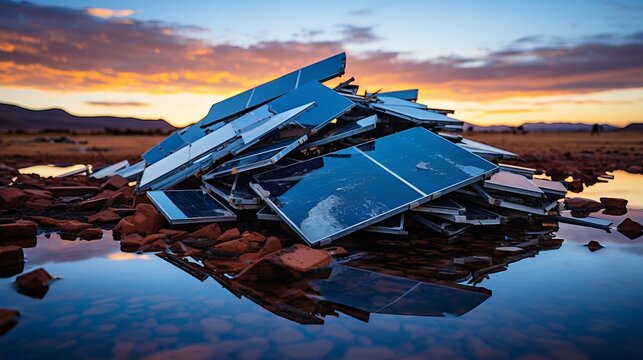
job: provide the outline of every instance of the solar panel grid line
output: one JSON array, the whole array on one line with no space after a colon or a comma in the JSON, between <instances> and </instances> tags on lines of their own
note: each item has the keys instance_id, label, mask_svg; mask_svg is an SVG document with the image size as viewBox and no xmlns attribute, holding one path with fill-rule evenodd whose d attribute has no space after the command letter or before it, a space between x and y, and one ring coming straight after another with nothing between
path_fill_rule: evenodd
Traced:
<instances>
[{"instance_id":1,"label":"solar panel grid line","mask_svg":"<svg viewBox=\"0 0 643 360\"><path fill-rule=\"evenodd\" d=\"M369 159L374 163L393 176L414 190L419 193L422 197L426 197L428 195L419 189L414 185L410 183L404 179L399 175L383 165L379 162L368 155L359 149L360 148L355 147L356 150Z\"/></svg>"}]
</instances>

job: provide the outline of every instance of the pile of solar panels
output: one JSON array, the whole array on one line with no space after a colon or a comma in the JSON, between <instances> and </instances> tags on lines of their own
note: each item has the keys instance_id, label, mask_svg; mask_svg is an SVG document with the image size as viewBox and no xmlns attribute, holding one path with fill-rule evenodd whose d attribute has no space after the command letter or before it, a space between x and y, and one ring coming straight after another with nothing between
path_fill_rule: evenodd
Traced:
<instances>
[{"instance_id":1,"label":"pile of solar panels","mask_svg":"<svg viewBox=\"0 0 643 360\"><path fill-rule=\"evenodd\" d=\"M359 230L406 235L405 220L409 218L431 230L453 237L471 226L500 225L510 216L544 216L558 210L558 200L565 196L566 190L562 183L533 178L533 170L491 162L517 157L514 153L466 139L460 135L463 123L449 116L454 111L431 108L417 102L418 90L408 90L359 94L353 78L332 88L322 84L345 73L346 55L342 53L293 72L214 104L203 120L176 132L142 155L143 160L136 164L115 166L109 171L138 182L137 191L145 192L171 223L234 221L239 211L253 211L260 220L285 222L310 245L322 245Z\"/></svg>"}]
</instances>

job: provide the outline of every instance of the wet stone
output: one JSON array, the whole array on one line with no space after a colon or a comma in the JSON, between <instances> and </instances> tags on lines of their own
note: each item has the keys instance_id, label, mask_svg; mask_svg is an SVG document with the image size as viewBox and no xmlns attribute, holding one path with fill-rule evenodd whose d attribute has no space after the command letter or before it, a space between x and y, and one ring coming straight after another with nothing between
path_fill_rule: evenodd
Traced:
<instances>
[{"instance_id":1,"label":"wet stone","mask_svg":"<svg viewBox=\"0 0 643 360\"><path fill-rule=\"evenodd\" d=\"M11 238L21 238L32 237L36 235L37 229L37 224L34 222L26 220L18 220L13 223L4 224L0 224L0 244L4 240Z\"/></svg>"},{"instance_id":2,"label":"wet stone","mask_svg":"<svg viewBox=\"0 0 643 360\"><path fill-rule=\"evenodd\" d=\"M217 242L224 242L240 238L241 234L238 228L234 228L226 231L221 235L217 238Z\"/></svg>"},{"instance_id":3,"label":"wet stone","mask_svg":"<svg viewBox=\"0 0 643 360\"><path fill-rule=\"evenodd\" d=\"M214 250L219 253L227 255L239 255L247 251L249 247L248 243L240 239L237 239L228 241L215 245Z\"/></svg>"},{"instance_id":4,"label":"wet stone","mask_svg":"<svg viewBox=\"0 0 643 360\"><path fill-rule=\"evenodd\" d=\"M127 186L129 181L121 176L119 175L114 175L107 180L103 183L101 184L100 189L103 190L107 189L108 190L116 190L123 187Z\"/></svg>"},{"instance_id":5,"label":"wet stone","mask_svg":"<svg viewBox=\"0 0 643 360\"><path fill-rule=\"evenodd\" d=\"M180 230L170 229L162 229L158 232L164 234L172 241L176 241L181 240L187 238L190 234L189 232Z\"/></svg>"},{"instance_id":6,"label":"wet stone","mask_svg":"<svg viewBox=\"0 0 643 360\"><path fill-rule=\"evenodd\" d=\"M626 209L629 200L618 198L601 197L600 202L608 208L606 209Z\"/></svg>"},{"instance_id":7,"label":"wet stone","mask_svg":"<svg viewBox=\"0 0 643 360\"><path fill-rule=\"evenodd\" d=\"M603 248L603 246L597 241L592 240L585 245L591 252L594 252Z\"/></svg>"},{"instance_id":8,"label":"wet stone","mask_svg":"<svg viewBox=\"0 0 643 360\"><path fill-rule=\"evenodd\" d=\"M48 272L41 268L37 269L17 277L14 285L17 291L22 294L34 298L41 299L45 296L49 289L49 283L54 279Z\"/></svg>"},{"instance_id":9,"label":"wet stone","mask_svg":"<svg viewBox=\"0 0 643 360\"><path fill-rule=\"evenodd\" d=\"M109 223L118 221L122 218L121 217L113 211L108 209L106 209L89 216L87 219L88 222L93 223Z\"/></svg>"},{"instance_id":10,"label":"wet stone","mask_svg":"<svg viewBox=\"0 0 643 360\"><path fill-rule=\"evenodd\" d=\"M0 210L9 209L21 206L25 202L28 197L26 193L19 189L14 187L7 187L0 190Z\"/></svg>"},{"instance_id":11,"label":"wet stone","mask_svg":"<svg viewBox=\"0 0 643 360\"><path fill-rule=\"evenodd\" d=\"M1 336L9 332L12 328L16 326L19 318L21 314L18 310L2 308L0 308L0 336Z\"/></svg>"},{"instance_id":12,"label":"wet stone","mask_svg":"<svg viewBox=\"0 0 643 360\"><path fill-rule=\"evenodd\" d=\"M206 239L215 240L221 236L222 232L218 224L214 223L206 226L202 228L191 233L189 237L197 239L206 238Z\"/></svg>"},{"instance_id":13,"label":"wet stone","mask_svg":"<svg viewBox=\"0 0 643 360\"><path fill-rule=\"evenodd\" d=\"M14 245L9 246L0 246L0 268L5 267L9 267L14 265L24 263L24 254L22 248Z\"/></svg>"},{"instance_id":14,"label":"wet stone","mask_svg":"<svg viewBox=\"0 0 643 360\"><path fill-rule=\"evenodd\" d=\"M98 228L90 228L82 230L78 234L78 235L81 239L88 240L92 240L101 239L103 235L102 229Z\"/></svg>"},{"instance_id":15,"label":"wet stone","mask_svg":"<svg viewBox=\"0 0 643 360\"><path fill-rule=\"evenodd\" d=\"M65 232L72 233L77 233L83 230L88 229L94 227L92 224L84 223L77 220L70 220L68 221L60 222L56 225L58 229Z\"/></svg>"},{"instance_id":16,"label":"wet stone","mask_svg":"<svg viewBox=\"0 0 643 360\"><path fill-rule=\"evenodd\" d=\"M624 235L633 240L639 238L643 233L643 226L637 222L629 218L627 218L617 226L617 230Z\"/></svg>"},{"instance_id":17,"label":"wet stone","mask_svg":"<svg viewBox=\"0 0 643 360\"><path fill-rule=\"evenodd\" d=\"M259 252L261 256L263 256L274 252L282 249L282 245L280 241L277 237L273 236L269 236L266 240L263 247Z\"/></svg>"},{"instance_id":18,"label":"wet stone","mask_svg":"<svg viewBox=\"0 0 643 360\"><path fill-rule=\"evenodd\" d=\"M564 200L564 203L567 208L573 211L582 212L582 213L587 212L591 213L592 212L597 211L605 207L604 205L596 201L589 199L578 197L574 198L568 198Z\"/></svg>"},{"instance_id":19,"label":"wet stone","mask_svg":"<svg viewBox=\"0 0 643 360\"><path fill-rule=\"evenodd\" d=\"M332 263L332 259L329 253L325 251L311 248L300 244L297 244L292 246L272 253L263 257L258 261L251 265L238 275L241 279L260 280L265 280L276 279L278 275L284 273L296 276L313 271L328 267Z\"/></svg>"}]
</instances>

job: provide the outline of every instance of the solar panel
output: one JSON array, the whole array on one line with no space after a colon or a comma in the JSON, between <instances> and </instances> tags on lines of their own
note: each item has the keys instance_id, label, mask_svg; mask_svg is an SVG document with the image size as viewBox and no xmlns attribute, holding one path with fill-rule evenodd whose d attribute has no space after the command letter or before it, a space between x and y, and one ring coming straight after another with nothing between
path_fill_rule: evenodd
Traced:
<instances>
[{"instance_id":1,"label":"solar panel","mask_svg":"<svg viewBox=\"0 0 643 360\"><path fill-rule=\"evenodd\" d=\"M236 220L236 215L213 197L209 194L201 190L170 190L166 191L150 191L146 194L154 204L171 224L196 223L202 222L225 221L232 221Z\"/></svg>"},{"instance_id":2,"label":"solar panel","mask_svg":"<svg viewBox=\"0 0 643 360\"><path fill-rule=\"evenodd\" d=\"M297 123L305 127L315 130L319 129L327 124L332 120L342 115L356 105L355 103L327 87L317 82L309 82L270 102L269 105L275 111L280 112L311 102L315 102L317 106L301 116L297 119Z\"/></svg>"},{"instance_id":3,"label":"solar panel","mask_svg":"<svg viewBox=\"0 0 643 360\"><path fill-rule=\"evenodd\" d=\"M338 126L331 128L328 126L318 133L309 141L302 145L302 147L307 148L321 146L327 144L375 129L377 122L377 115L373 115L353 122L349 122L338 124Z\"/></svg>"},{"instance_id":4,"label":"solar panel","mask_svg":"<svg viewBox=\"0 0 643 360\"><path fill-rule=\"evenodd\" d=\"M567 188L559 181L554 181L542 179L531 179L532 183L542 190L544 193L557 196L564 197L567 193Z\"/></svg>"},{"instance_id":5,"label":"solar panel","mask_svg":"<svg viewBox=\"0 0 643 360\"><path fill-rule=\"evenodd\" d=\"M490 189L513 193L523 195L541 198L544 197L544 192L539 188L529 179L524 176L504 171L500 171L484 182L484 187Z\"/></svg>"},{"instance_id":6,"label":"solar panel","mask_svg":"<svg viewBox=\"0 0 643 360\"><path fill-rule=\"evenodd\" d=\"M316 63L303 68L244 92L214 104L205 118L198 123L198 126L206 126L242 112L249 108L266 103L277 97L310 81L323 82L343 74L345 69L346 57L345 53L340 53Z\"/></svg>"},{"instance_id":7,"label":"solar panel","mask_svg":"<svg viewBox=\"0 0 643 360\"><path fill-rule=\"evenodd\" d=\"M399 90L395 91L383 92L378 93L378 96L392 97L410 101L416 101L418 97L419 90L417 89L410 89L406 90Z\"/></svg>"},{"instance_id":8,"label":"solar panel","mask_svg":"<svg viewBox=\"0 0 643 360\"><path fill-rule=\"evenodd\" d=\"M312 245L323 245L337 238L380 221L440 195L484 178L497 170L495 165L458 147L425 129L417 127L366 143L254 176L257 184L251 185L273 210L306 241Z\"/></svg>"},{"instance_id":9,"label":"solar panel","mask_svg":"<svg viewBox=\"0 0 643 360\"><path fill-rule=\"evenodd\" d=\"M123 177L130 180L137 178L144 170L146 165L145 161L140 161L137 163L132 165L118 171L115 174Z\"/></svg>"},{"instance_id":10,"label":"solar panel","mask_svg":"<svg viewBox=\"0 0 643 360\"><path fill-rule=\"evenodd\" d=\"M242 154L222 164L210 172L203 176L203 180L228 175L232 175L259 168L272 165L306 141L308 136L304 135L293 139L288 139L275 144L260 148L248 153Z\"/></svg>"},{"instance_id":11,"label":"solar panel","mask_svg":"<svg viewBox=\"0 0 643 360\"><path fill-rule=\"evenodd\" d=\"M101 179L115 174L115 172L129 166L129 161L125 160L113 164L105 167L97 171L93 172L90 176L92 178Z\"/></svg>"},{"instance_id":12,"label":"solar panel","mask_svg":"<svg viewBox=\"0 0 643 360\"><path fill-rule=\"evenodd\" d=\"M502 149L478 142L468 139L463 138L456 144L463 148L486 158L497 159L504 159L515 158L519 155Z\"/></svg>"},{"instance_id":13,"label":"solar panel","mask_svg":"<svg viewBox=\"0 0 643 360\"><path fill-rule=\"evenodd\" d=\"M411 121L418 124L451 124L460 126L462 125L462 121L448 117L438 112L429 109L424 105L392 97L381 97L378 99L386 101L383 103L369 103L369 107L377 111L405 120Z\"/></svg>"},{"instance_id":14,"label":"solar panel","mask_svg":"<svg viewBox=\"0 0 643 360\"><path fill-rule=\"evenodd\" d=\"M500 169L500 170L509 172L522 175L530 179L534 176L536 169L525 167L514 165L505 164L499 163L498 165Z\"/></svg>"},{"instance_id":15,"label":"solar panel","mask_svg":"<svg viewBox=\"0 0 643 360\"><path fill-rule=\"evenodd\" d=\"M455 201L447 197L440 197L415 208L411 209L412 211L438 214L453 215L464 215L467 209L465 208Z\"/></svg>"}]
</instances>

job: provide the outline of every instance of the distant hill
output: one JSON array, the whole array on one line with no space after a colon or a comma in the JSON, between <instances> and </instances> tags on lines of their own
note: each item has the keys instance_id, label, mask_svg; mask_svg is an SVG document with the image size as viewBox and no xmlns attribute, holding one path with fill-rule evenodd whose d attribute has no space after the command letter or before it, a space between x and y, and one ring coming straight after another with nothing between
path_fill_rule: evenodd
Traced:
<instances>
[{"instance_id":1,"label":"distant hill","mask_svg":"<svg viewBox=\"0 0 643 360\"><path fill-rule=\"evenodd\" d=\"M643 123L632 123L623 128L623 130L632 131L643 131Z\"/></svg>"},{"instance_id":2,"label":"distant hill","mask_svg":"<svg viewBox=\"0 0 643 360\"><path fill-rule=\"evenodd\" d=\"M528 132L572 132L576 131L581 132L590 132L592 128L593 124L577 123L549 123L539 122L537 123L525 123L522 125L524 130ZM493 126L481 126L469 124L465 124L465 130L468 130L471 126L475 132L508 132L512 130L512 127L503 125ZM601 124L602 128L602 131L608 131L621 130L621 128L606 124ZM633 130L628 128L630 127L637 124L632 124L622 129Z\"/></svg>"},{"instance_id":3,"label":"distant hill","mask_svg":"<svg viewBox=\"0 0 643 360\"><path fill-rule=\"evenodd\" d=\"M0 129L5 130L23 130L30 131L48 129L87 130L85 131L110 129L114 130L159 131L168 132L176 129L164 120L144 120L136 118L108 116L76 116L58 108L42 110L33 110L24 108L16 105L0 103Z\"/></svg>"}]
</instances>

